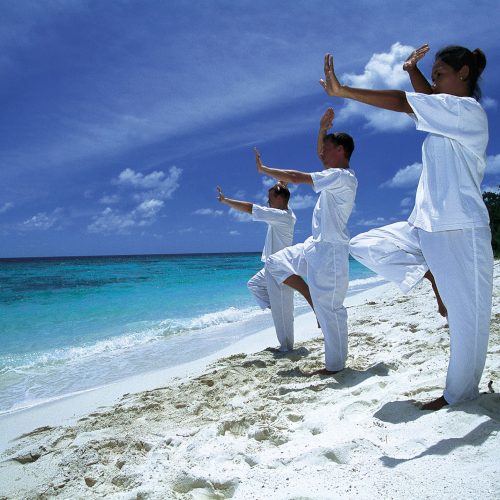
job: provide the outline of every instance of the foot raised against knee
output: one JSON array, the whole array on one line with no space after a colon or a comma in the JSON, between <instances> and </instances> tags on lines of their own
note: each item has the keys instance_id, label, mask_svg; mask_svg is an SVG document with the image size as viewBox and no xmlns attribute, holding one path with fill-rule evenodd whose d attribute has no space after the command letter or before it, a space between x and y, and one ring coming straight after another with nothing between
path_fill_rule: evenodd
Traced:
<instances>
[{"instance_id":1,"label":"foot raised against knee","mask_svg":"<svg viewBox=\"0 0 500 500\"><path fill-rule=\"evenodd\" d=\"M430 281L433 290L437 301L439 314L444 317L447 317L447 309L445 306L439 293L439 291L433 275L430 271L427 271L424 276L424 277Z\"/></svg>"}]
</instances>

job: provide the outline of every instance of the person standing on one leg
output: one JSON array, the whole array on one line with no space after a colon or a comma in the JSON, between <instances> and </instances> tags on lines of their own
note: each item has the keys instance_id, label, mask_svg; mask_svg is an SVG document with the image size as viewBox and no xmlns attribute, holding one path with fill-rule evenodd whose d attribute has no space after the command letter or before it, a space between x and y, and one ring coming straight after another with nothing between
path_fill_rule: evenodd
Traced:
<instances>
[{"instance_id":1,"label":"person standing on one leg","mask_svg":"<svg viewBox=\"0 0 500 500\"><path fill-rule=\"evenodd\" d=\"M478 388L486 358L491 310L493 259L488 213L481 196L480 185L485 171L488 136L487 115L479 104L480 92L477 82L486 64L484 53L478 49L472 51L460 46L448 46L436 54L432 70L432 86L417 67L417 63L430 49L425 45L413 52L403 67L409 74L415 92L351 88L340 84L334 72L333 57L327 53L324 64L325 80L319 81L329 95L351 99L385 109L410 114L415 121L417 129L428 133L422 148L422 171L416 194L415 206L407 222L400 222L359 235L351 240L350 253L362 263L387 279L396 282L405 293L425 277L434 280L447 312L450 335L450 357L445 389L442 396L422 406L426 410L437 410L446 405L474 399L479 395Z\"/></svg>"},{"instance_id":2,"label":"person standing on one leg","mask_svg":"<svg viewBox=\"0 0 500 500\"><path fill-rule=\"evenodd\" d=\"M265 207L245 201L236 200L225 197L220 187L218 187L218 200L234 209L251 215L253 220L265 222L269 225L261 260L265 263L267 258L274 253L292 244L296 218L292 210L288 208L290 193L285 184L279 183L268 190L268 201L269 207ZM247 284L249 289L255 297L258 304L263 310L270 307L280 347L279 351L284 352L292 350L294 342L293 290L269 280L266 276L265 267L250 279Z\"/></svg>"},{"instance_id":3,"label":"person standing on one leg","mask_svg":"<svg viewBox=\"0 0 500 500\"><path fill-rule=\"evenodd\" d=\"M325 369L314 372L326 374L335 373L344 369L347 356L347 312L343 304L348 285L348 247L349 237L346 225L354 204L357 182L354 172L350 168L349 161L354 148L354 140L346 133L326 133L332 125L334 114L333 109L329 108L321 118L318 142L319 155L324 165L324 171L310 173L294 170L284 170L271 168L263 165L258 151L256 149L256 159L258 172L288 183L309 184L319 195L312 217L312 235L305 242L284 249L271 256L266 263L266 268L277 283L284 283L304 294L304 281L301 276L306 277L314 310L325 339Z\"/></svg>"}]
</instances>

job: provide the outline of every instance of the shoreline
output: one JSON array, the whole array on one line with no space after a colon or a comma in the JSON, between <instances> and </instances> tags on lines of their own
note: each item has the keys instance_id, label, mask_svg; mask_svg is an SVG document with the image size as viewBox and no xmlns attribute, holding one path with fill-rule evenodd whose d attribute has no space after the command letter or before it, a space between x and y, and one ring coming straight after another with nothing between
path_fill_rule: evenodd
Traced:
<instances>
[{"instance_id":1,"label":"shoreline","mask_svg":"<svg viewBox=\"0 0 500 500\"><path fill-rule=\"evenodd\" d=\"M54 317L54 330L49 334L50 313L45 319L37 336L22 331L15 334L14 323L7 318L6 333L6 349L2 356L0 411L0 416L14 411L33 407L71 395L82 394L89 390L153 371L183 364L212 355L229 345L272 325L272 318L269 310L263 311L253 302L250 294L246 293L244 302L240 301L241 286L235 297L230 294L225 298L237 305L230 306L225 302L216 304L194 296L194 309L187 314L185 301L181 299L179 307L170 305L158 316L158 310L149 320L146 303L138 306L142 315L133 319L124 309L119 317L115 314L108 320L104 320L100 328L92 321L76 335L78 328L68 325L67 334L60 317ZM368 279L354 279L350 282L349 293L356 293L380 284L380 278L372 277ZM311 310L309 305L300 297L295 298L295 317ZM87 303L85 296L80 296L78 302ZM123 307L125 303L117 304L113 307ZM94 313L102 316L102 311Z\"/></svg>"},{"instance_id":2,"label":"shoreline","mask_svg":"<svg viewBox=\"0 0 500 500\"><path fill-rule=\"evenodd\" d=\"M225 357L240 353L252 353L276 344L275 328L271 326L247 336L212 354L186 363L130 376L111 383L62 396L30 406L11 410L0 414L0 428L4 429L0 435L0 455L8 446L10 440L37 427L69 423L81 416L101 406L111 405L126 393L135 393L158 388L173 382L183 381L200 374L211 364ZM296 342L303 342L322 334L315 327L316 320L312 312L308 311L295 317L295 332ZM374 298L390 285L386 281L347 297L345 302L347 308L361 301Z\"/></svg>"},{"instance_id":3,"label":"shoreline","mask_svg":"<svg viewBox=\"0 0 500 500\"><path fill-rule=\"evenodd\" d=\"M226 350L193 371L166 381L152 378L157 389L130 385L121 398L63 421L60 413L54 427L31 425L26 434L10 442L0 461L0 498L38 497L87 498L234 498L238 499L417 498L494 498L500 495L498 451L500 443L500 394L482 394L478 399L433 412L420 411L419 404L439 396L445 383L449 344L446 321L438 315L430 287L425 282L405 296L393 285L386 283L345 300L349 311L349 353L347 369L331 377L305 375L323 365L323 340L311 312L296 318L297 348L286 356L262 350L275 340L272 327L231 346L232 353ZM496 264L490 348L479 390L488 392L489 379L498 392L500 382L500 263Z\"/></svg>"}]
</instances>

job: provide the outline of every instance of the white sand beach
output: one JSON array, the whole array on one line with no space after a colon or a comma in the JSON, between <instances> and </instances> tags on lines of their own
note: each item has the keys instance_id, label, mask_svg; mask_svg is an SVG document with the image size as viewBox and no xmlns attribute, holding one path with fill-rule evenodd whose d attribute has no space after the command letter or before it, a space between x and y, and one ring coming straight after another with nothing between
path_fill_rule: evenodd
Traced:
<instances>
[{"instance_id":1,"label":"white sand beach","mask_svg":"<svg viewBox=\"0 0 500 500\"><path fill-rule=\"evenodd\" d=\"M156 373L140 383L134 380L60 402L0 419L5 449L0 458L0 498L223 499L348 499L500 498L500 262L496 261L492 322L488 357L480 388L485 393L474 401L432 412L421 411L418 405L441 395L446 373L449 345L447 321L439 316L429 283L424 283L406 297L388 283L349 299L349 368L334 376L306 376L307 372L323 367L323 342L312 313L295 318L298 342L295 352L283 356L262 349L275 343L272 329L257 334L218 356L177 371L177 379L166 373ZM90 409L107 398L115 403ZM90 412L81 414L86 404Z\"/></svg>"}]
</instances>

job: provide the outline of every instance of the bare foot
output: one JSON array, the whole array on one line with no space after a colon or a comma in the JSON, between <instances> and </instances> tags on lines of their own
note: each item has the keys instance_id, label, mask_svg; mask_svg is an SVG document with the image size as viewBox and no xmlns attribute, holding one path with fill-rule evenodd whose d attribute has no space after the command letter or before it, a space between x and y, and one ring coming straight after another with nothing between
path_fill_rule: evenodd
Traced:
<instances>
[{"instance_id":1,"label":"bare foot","mask_svg":"<svg viewBox=\"0 0 500 500\"><path fill-rule=\"evenodd\" d=\"M325 368L321 369L315 370L311 372L303 372L305 376L311 377L315 375L326 376L331 376L338 373L343 370L333 371L328 370Z\"/></svg>"},{"instance_id":2,"label":"bare foot","mask_svg":"<svg viewBox=\"0 0 500 500\"><path fill-rule=\"evenodd\" d=\"M448 405L448 403L445 399L443 395L441 397L423 405L422 404L421 410L434 411L438 410Z\"/></svg>"}]
</instances>

